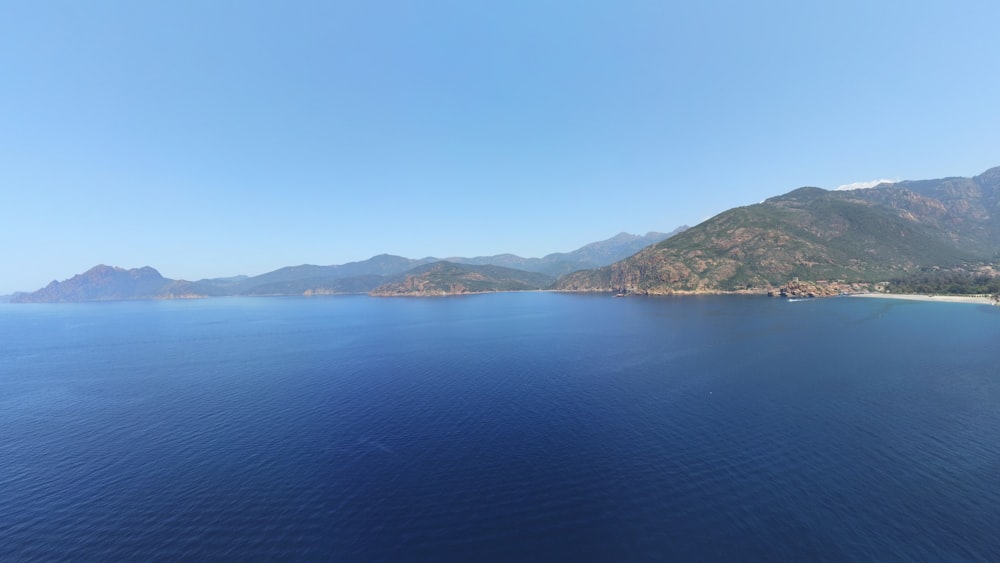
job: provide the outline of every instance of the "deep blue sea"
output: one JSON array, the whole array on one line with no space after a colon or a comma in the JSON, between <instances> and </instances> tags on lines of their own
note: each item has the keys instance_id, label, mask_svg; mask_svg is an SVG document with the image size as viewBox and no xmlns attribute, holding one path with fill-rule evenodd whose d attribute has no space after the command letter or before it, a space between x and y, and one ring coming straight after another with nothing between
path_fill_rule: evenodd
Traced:
<instances>
[{"instance_id":1,"label":"deep blue sea","mask_svg":"<svg viewBox=\"0 0 1000 563\"><path fill-rule=\"evenodd\" d=\"M757 297L616 298L596 295L525 293L443 298L242 298L184 301L0 306L0 560L186 560L725 561L1000 561L1000 307L845 298L793 302Z\"/></svg>"}]
</instances>

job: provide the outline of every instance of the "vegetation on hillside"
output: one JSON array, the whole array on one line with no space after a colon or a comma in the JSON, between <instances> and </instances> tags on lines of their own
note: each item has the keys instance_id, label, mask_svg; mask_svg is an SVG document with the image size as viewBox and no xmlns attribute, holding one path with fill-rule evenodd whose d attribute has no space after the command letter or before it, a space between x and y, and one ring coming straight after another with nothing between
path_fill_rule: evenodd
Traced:
<instances>
[{"instance_id":1,"label":"vegetation on hillside","mask_svg":"<svg viewBox=\"0 0 1000 563\"><path fill-rule=\"evenodd\" d=\"M945 295L1000 295L1000 277L995 270L989 267L978 268L971 270L964 268L941 269L937 267L923 268L916 272L890 280L889 289L892 293L911 293Z\"/></svg>"},{"instance_id":2,"label":"vegetation on hillside","mask_svg":"<svg viewBox=\"0 0 1000 563\"><path fill-rule=\"evenodd\" d=\"M631 257L601 269L578 272L561 278L554 287L564 290L651 294L685 292L754 291L781 286L791 280L841 280L845 283L868 282L901 279L921 268L990 259L996 255L1000 220L1000 186L995 169L973 179L949 179L892 185L868 190L828 191L817 188L802 188L755 205L731 209Z\"/></svg>"},{"instance_id":3,"label":"vegetation on hillside","mask_svg":"<svg viewBox=\"0 0 1000 563\"><path fill-rule=\"evenodd\" d=\"M442 261L414 269L374 289L371 293L378 296L411 295L429 296L504 291L514 291L537 290L548 288L553 282L553 278L544 274L494 266L477 266Z\"/></svg>"}]
</instances>

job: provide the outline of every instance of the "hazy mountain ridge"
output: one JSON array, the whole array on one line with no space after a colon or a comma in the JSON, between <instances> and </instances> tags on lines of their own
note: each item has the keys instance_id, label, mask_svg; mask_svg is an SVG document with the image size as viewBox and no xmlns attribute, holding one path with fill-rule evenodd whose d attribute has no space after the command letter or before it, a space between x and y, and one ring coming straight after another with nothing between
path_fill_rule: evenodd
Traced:
<instances>
[{"instance_id":1,"label":"hazy mountain ridge","mask_svg":"<svg viewBox=\"0 0 1000 563\"><path fill-rule=\"evenodd\" d=\"M603 268L571 274L560 279L554 288L564 290L652 294L684 292L762 291L797 278L812 280L878 281L910 272L921 266L950 264L996 258L1000 247L1000 168L994 168L974 178L957 178L888 184L865 190L829 191L818 188L801 188L755 205L730 209L674 237L643 250L636 255Z\"/></svg>"},{"instance_id":2,"label":"hazy mountain ridge","mask_svg":"<svg viewBox=\"0 0 1000 563\"><path fill-rule=\"evenodd\" d=\"M285 267L263 274L247 278L239 287L240 292L248 291L255 287L286 282L293 282L309 279L341 279L368 276L384 276L397 274L436 260L432 258L412 259L386 254L381 254L366 260L328 266L305 265Z\"/></svg>"},{"instance_id":3,"label":"hazy mountain ridge","mask_svg":"<svg viewBox=\"0 0 1000 563\"><path fill-rule=\"evenodd\" d=\"M632 255L649 245L660 242L689 228L686 224L669 233L650 232L642 236L622 232L609 239L591 243L571 252L549 254L541 258L524 258L511 254L503 254L485 257L463 258L451 257L444 260L454 263L485 265L494 265L547 274L556 277L580 270L600 267Z\"/></svg>"},{"instance_id":4,"label":"hazy mountain ridge","mask_svg":"<svg viewBox=\"0 0 1000 563\"><path fill-rule=\"evenodd\" d=\"M208 296L229 295L290 295L301 294L311 291L315 293L364 293L379 285L385 277L401 273L421 265L435 261L431 258L412 259L386 254L381 254L363 261L350 262L340 265L323 266L306 264L286 267L255 276L241 276L237 278L209 279L192 282L192 290Z\"/></svg>"},{"instance_id":5,"label":"hazy mountain ridge","mask_svg":"<svg viewBox=\"0 0 1000 563\"><path fill-rule=\"evenodd\" d=\"M135 269L125 269L102 264L62 282L54 281L36 292L15 294L12 298L11 302L66 302L143 299L156 298L180 298L192 296L187 290L188 282L165 278L156 270L148 266Z\"/></svg>"},{"instance_id":6,"label":"hazy mountain ridge","mask_svg":"<svg viewBox=\"0 0 1000 563\"><path fill-rule=\"evenodd\" d=\"M9 297L12 302L56 302L209 297L247 295L308 295L354 293L367 293L386 283L397 281L394 277L419 267L441 262L438 258L411 259L382 253L367 260L330 266L304 265L286 267L255 276L239 276L190 281L166 279L150 266L131 270L101 265L61 282L55 281L34 293L20 293ZM588 244L573 252L549 254L542 258L522 258L512 254L472 258L456 258L447 262L459 261L469 266L493 266L511 268L541 275L524 277L518 282L526 288L534 289L545 280L544 286L550 285L558 275L545 272L562 273L612 262L608 257L620 258L633 254L638 245L662 240L670 234L652 233L642 236L621 233L610 239ZM470 280L477 291L508 290L519 285L512 282L516 277L480 267L478 274L483 280ZM483 284L484 280L493 280L493 285ZM444 283L443 278L438 277L436 283ZM518 269L510 264L522 265Z\"/></svg>"}]
</instances>

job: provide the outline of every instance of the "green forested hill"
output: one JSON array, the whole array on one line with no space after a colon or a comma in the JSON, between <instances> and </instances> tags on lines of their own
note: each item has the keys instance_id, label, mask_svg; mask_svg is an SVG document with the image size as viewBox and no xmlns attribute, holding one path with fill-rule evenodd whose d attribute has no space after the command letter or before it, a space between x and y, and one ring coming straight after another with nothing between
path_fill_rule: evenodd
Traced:
<instances>
[{"instance_id":1,"label":"green forested hill","mask_svg":"<svg viewBox=\"0 0 1000 563\"><path fill-rule=\"evenodd\" d=\"M413 269L380 286L371 292L374 295L385 296L408 295L444 295L501 291L512 291L535 290L547 288L553 283L554 278L537 272L530 272L497 266L456 264L444 261L434 263Z\"/></svg>"},{"instance_id":2,"label":"green forested hill","mask_svg":"<svg viewBox=\"0 0 1000 563\"><path fill-rule=\"evenodd\" d=\"M1000 248L1000 213L997 209L1000 169L993 169L980 176L886 185L870 190L828 191L817 188L802 188L755 205L731 209L631 257L604 268L574 273L559 279L556 289L634 293L709 292L760 289L783 284L794 278L813 280L877 281L900 277L923 266L945 266L994 258Z\"/></svg>"}]
</instances>

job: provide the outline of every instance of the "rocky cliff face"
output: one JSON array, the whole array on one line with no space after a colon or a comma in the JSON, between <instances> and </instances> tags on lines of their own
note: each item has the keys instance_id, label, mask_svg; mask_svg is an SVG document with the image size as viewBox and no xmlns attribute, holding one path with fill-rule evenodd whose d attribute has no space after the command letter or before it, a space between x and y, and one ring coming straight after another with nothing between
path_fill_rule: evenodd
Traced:
<instances>
[{"instance_id":1,"label":"rocky cliff face","mask_svg":"<svg viewBox=\"0 0 1000 563\"><path fill-rule=\"evenodd\" d=\"M933 226L947 236L950 241L979 253L993 254L1000 243L1000 166L973 178L946 178L938 180L913 181L901 182L877 189L864 191L858 195L868 201L897 210L903 217Z\"/></svg>"},{"instance_id":2,"label":"rocky cliff face","mask_svg":"<svg viewBox=\"0 0 1000 563\"><path fill-rule=\"evenodd\" d=\"M768 291L768 296L790 298L810 298L831 296L854 293L867 293L885 288L881 285L868 283L850 283L824 280L816 281L801 281L797 279L793 279L779 288Z\"/></svg>"}]
</instances>

